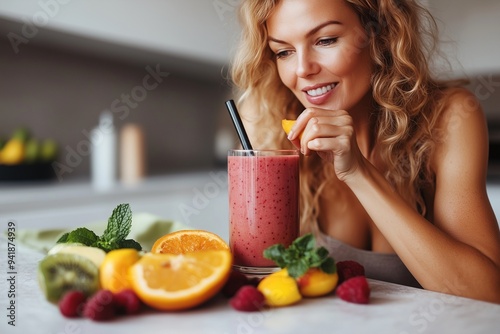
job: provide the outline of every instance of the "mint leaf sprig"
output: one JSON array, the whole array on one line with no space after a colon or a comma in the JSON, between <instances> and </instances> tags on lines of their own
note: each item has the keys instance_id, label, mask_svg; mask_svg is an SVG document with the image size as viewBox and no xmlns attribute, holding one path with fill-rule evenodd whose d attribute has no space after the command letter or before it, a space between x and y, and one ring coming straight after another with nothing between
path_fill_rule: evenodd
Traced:
<instances>
[{"instance_id":1,"label":"mint leaf sprig","mask_svg":"<svg viewBox=\"0 0 500 334\"><path fill-rule=\"evenodd\" d=\"M277 244L265 249L263 255L264 257L273 261L281 268L287 268L288 274L295 278L301 277L303 275L311 268L320 268L323 272L332 274L336 272L336 267L334 259L330 257L327 249L323 247L316 247L314 236L310 233L295 239L287 249L281 244Z\"/></svg>"},{"instance_id":2,"label":"mint leaf sprig","mask_svg":"<svg viewBox=\"0 0 500 334\"><path fill-rule=\"evenodd\" d=\"M99 237L92 231L84 227L78 228L70 232L64 234L58 239L56 243L80 243L89 246L100 248L107 252L115 249L124 248L133 248L138 250L142 250L142 246L136 241L132 239L126 239L131 230L132 218L132 213L129 204L119 204L113 211L111 216L109 217L107 226L101 237Z\"/></svg>"}]
</instances>

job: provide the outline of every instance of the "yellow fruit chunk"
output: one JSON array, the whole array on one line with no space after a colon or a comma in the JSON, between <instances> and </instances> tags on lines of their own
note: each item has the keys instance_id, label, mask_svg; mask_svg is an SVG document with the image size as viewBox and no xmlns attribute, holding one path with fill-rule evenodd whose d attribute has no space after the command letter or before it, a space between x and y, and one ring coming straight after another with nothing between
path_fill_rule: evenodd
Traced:
<instances>
[{"instance_id":1,"label":"yellow fruit chunk","mask_svg":"<svg viewBox=\"0 0 500 334\"><path fill-rule=\"evenodd\" d=\"M273 273L272 275L275 276L289 276L288 272L286 268L284 268L278 271Z\"/></svg>"},{"instance_id":2,"label":"yellow fruit chunk","mask_svg":"<svg viewBox=\"0 0 500 334\"><path fill-rule=\"evenodd\" d=\"M282 127L287 135L289 134L292 128L296 121L297 120L293 120L283 119L282 122ZM302 134L300 134L299 137L300 139L302 136Z\"/></svg>"},{"instance_id":3,"label":"yellow fruit chunk","mask_svg":"<svg viewBox=\"0 0 500 334\"><path fill-rule=\"evenodd\" d=\"M323 296L333 291L337 284L338 280L338 276L337 272L331 274L323 272L320 268L311 268L303 275L297 279L297 285L298 283L300 293L305 297L316 297Z\"/></svg>"},{"instance_id":4,"label":"yellow fruit chunk","mask_svg":"<svg viewBox=\"0 0 500 334\"><path fill-rule=\"evenodd\" d=\"M149 253L145 255L129 269L133 289L142 301L151 307L161 310L169 310L174 311L188 309L199 305L208 300L221 290L228 279L231 271L232 255L229 250L209 250L183 254L159 254Z\"/></svg>"},{"instance_id":5,"label":"yellow fruit chunk","mask_svg":"<svg viewBox=\"0 0 500 334\"><path fill-rule=\"evenodd\" d=\"M228 244L218 235L208 231L200 230L182 230L170 233L169 233L156 240L152 247L151 252L154 253L183 254L196 251L207 250L229 250Z\"/></svg>"},{"instance_id":6,"label":"yellow fruit chunk","mask_svg":"<svg viewBox=\"0 0 500 334\"><path fill-rule=\"evenodd\" d=\"M140 258L139 252L135 249L127 248L113 250L107 253L99 269L99 273L101 288L110 290L111 292L116 293L126 289L132 288L129 276L129 268L139 260Z\"/></svg>"},{"instance_id":7,"label":"yellow fruit chunk","mask_svg":"<svg viewBox=\"0 0 500 334\"><path fill-rule=\"evenodd\" d=\"M10 139L5 145L0 153L1 153L1 160L3 164L10 165L14 165L22 163L24 159L25 149L24 143L18 139Z\"/></svg>"},{"instance_id":8,"label":"yellow fruit chunk","mask_svg":"<svg viewBox=\"0 0 500 334\"><path fill-rule=\"evenodd\" d=\"M265 296L266 304L275 307L292 305L292 304L296 303L302 299L297 283L294 279L285 272L279 271L266 277L259 282L257 289Z\"/></svg>"},{"instance_id":9,"label":"yellow fruit chunk","mask_svg":"<svg viewBox=\"0 0 500 334\"><path fill-rule=\"evenodd\" d=\"M293 120L283 119L282 122L282 127L287 135L290 133L291 129L295 123L297 121Z\"/></svg>"}]
</instances>

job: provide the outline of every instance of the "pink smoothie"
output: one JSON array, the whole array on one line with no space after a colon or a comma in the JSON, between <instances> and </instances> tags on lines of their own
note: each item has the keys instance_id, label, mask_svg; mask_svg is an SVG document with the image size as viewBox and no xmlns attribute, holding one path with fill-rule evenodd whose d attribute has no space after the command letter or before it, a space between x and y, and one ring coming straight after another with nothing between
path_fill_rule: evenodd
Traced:
<instances>
[{"instance_id":1,"label":"pink smoothie","mask_svg":"<svg viewBox=\"0 0 500 334\"><path fill-rule=\"evenodd\" d=\"M280 243L286 247L298 237L299 229L298 205L299 187L299 155L279 155L277 156L228 156L229 206L230 232L230 245L234 258L234 265L257 267L271 267L275 266L274 262L263 258L263 251L270 246Z\"/></svg>"}]
</instances>

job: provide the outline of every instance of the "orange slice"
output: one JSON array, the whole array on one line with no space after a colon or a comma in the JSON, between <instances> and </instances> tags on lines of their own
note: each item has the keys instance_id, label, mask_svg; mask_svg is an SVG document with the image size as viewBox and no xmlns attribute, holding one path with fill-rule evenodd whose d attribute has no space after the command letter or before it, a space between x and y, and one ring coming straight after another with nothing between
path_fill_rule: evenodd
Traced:
<instances>
[{"instance_id":1,"label":"orange slice","mask_svg":"<svg viewBox=\"0 0 500 334\"><path fill-rule=\"evenodd\" d=\"M288 135L290 132L292 128L296 121L297 120L294 120L282 119L282 127L286 134ZM302 135L298 136L301 137L301 136Z\"/></svg>"},{"instance_id":2,"label":"orange slice","mask_svg":"<svg viewBox=\"0 0 500 334\"><path fill-rule=\"evenodd\" d=\"M196 251L207 250L229 250L228 244L218 235L208 231L200 230L182 230L170 233L169 233L156 240L152 247L151 252L154 253L183 254Z\"/></svg>"},{"instance_id":3,"label":"orange slice","mask_svg":"<svg viewBox=\"0 0 500 334\"><path fill-rule=\"evenodd\" d=\"M282 119L282 127L287 135L288 135L291 130L291 129L295 122L295 120Z\"/></svg>"},{"instance_id":4,"label":"orange slice","mask_svg":"<svg viewBox=\"0 0 500 334\"><path fill-rule=\"evenodd\" d=\"M129 272L133 290L144 303L158 310L175 311L192 308L201 304L209 299L222 289L229 277L232 263L232 256L229 250L210 250L177 255L171 254L157 254L149 253L145 255L131 267Z\"/></svg>"}]
</instances>

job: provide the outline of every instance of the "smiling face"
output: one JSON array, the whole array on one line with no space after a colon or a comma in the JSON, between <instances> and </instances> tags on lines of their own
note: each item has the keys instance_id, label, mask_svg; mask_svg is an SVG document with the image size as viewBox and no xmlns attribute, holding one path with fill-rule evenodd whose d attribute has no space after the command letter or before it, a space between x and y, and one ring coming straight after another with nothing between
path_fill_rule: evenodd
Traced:
<instances>
[{"instance_id":1,"label":"smiling face","mask_svg":"<svg viewBox=\"0 0 500 334\"><path fill-rule=\"evenodd\" d=\"M372 73L372 62L369 51L367 35L355 11L349 6L345 0L282 0L272 13L267 22L267 27L270 48L275 54L278 72L282 81L295 95L305 107L314 107L333 110L343 109L352 113L359 109L364 110L369 107L371 92L370 78Z\"/></svg>"}]
</instances>

